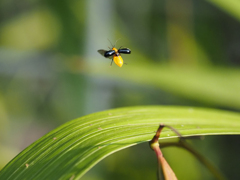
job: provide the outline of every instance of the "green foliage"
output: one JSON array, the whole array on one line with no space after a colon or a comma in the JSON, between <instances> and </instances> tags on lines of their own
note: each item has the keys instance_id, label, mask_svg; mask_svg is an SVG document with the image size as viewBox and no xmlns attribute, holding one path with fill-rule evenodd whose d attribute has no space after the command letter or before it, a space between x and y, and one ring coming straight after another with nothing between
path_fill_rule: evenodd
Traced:
<instances>
[{"instance_id":1,"label":"green foliage","mask_svg":"<svg viewBox=\"0 0 240 180\"><path fill-rule=\"evenodd\" d=\"M192 68L182 67L178 67L155 63L153 64L148 63L148 64L139 63L137 59L136 60L133 54L133 62L131 62L131 68L126 67L120 70L117 70L114 68L99 66L96 68L90 67L92 68L86 71L91 75L97 76L102 75L106 75L111 78L116 77L120 79L138 84L153 86L174 94L180 96L196 101L207 104L221 107L228 108L240 109L240 98L239 94L240 90L240 72L238 69L228 68L198 67Z\"/></svg>"},{"instance_id":2,"label":"green foliage","mask_svg":"<svg viewBox=\"0 0 240 180\"><path fill-rule=\"evenodd\" d=\"M30 142L23 134L33 137L38 134L36 129L41 128L37 122L48 123L41 132L45 132L53 126L57 126L57 120L62 122L90 111L95 112L100 109L139 104L182 104L239 110L240 104L239 41L240 0L176 1L150 1L142 3L136 0L123 0L120 4L107 2L108 8L102 3L97 4L86 1L34 1L24 0L20 2L11 0L0 2L0 77L1 81L0 88L0 138L0 166L4 166L11 157L18 152L19 148L25 147ZM0 172L0 179L78 179L95 164L103 158L116 151L151 139L160 122L166 123L176 128L184 135L189 136L199 134L239 134L239 114L217 111L186 108L141 107L112 110L94 114L72 121L49 133L21 153ZM109 46L107 38L114 42L117 38L121 38L117 45L132 48L131 56L123 56L124 61L129 64L121 68L109 67L110 62L97 55L97 49ZM163 139L176 136L171 131L165 130L162 135ZM222 151L226 149L238 152L237 144L231 148L213 146ZM176 162L181 153L177 152L171 162ZM238 155L231 152L228 158L237 159ZM232 166L228 166L228 173L234 174ZM212 150L208 147L206 155L212 154ZM155 91L151 99L149 95L152 89ZM140 171L147 173L144 165ZM28 126L33 132L24 131ZM195 171L191 171L194 177L198 175ZM183 166L176 164L180 170ZM131 90L132 85L138 87ZM103 99L103 94L109 97ZM226 163L219 162L218 166ZM165 93L171 97L165 97Z\"/></svg>"},{"instance_id":3,"label":"green foliage","mask_svg":"<svg viewBox=\"0 0 240 180\"><path fill-rule=\"evenodd\" d=\"M239 12L240 6L240 1L236 0L227 0L229 1L223 0L206 0L212 3L228 13L237 19L240 20L240 10Z\"/></svg>"},{"instance_id":4,"label":"green foliage","mask_svg":"<svg viewBox=\"0 0 240 180\"><path fill-rule=\"evenodd\" d=\"M215 110L185 107L172 107L150 106L148 107L140 107L122 108L91 114L69 122L50 132L28 147L9 163L0 173L0 179L10 180L13 179L52 179L78 179L82 176L93 166L103 158L115 152L133 145L151 140L160 122L174 127L184 136L200 135L223 134L240 134L240 114ZM177 136L170 130L164 129L160 138L172 138Z\"/></svg>"}]
</instances>

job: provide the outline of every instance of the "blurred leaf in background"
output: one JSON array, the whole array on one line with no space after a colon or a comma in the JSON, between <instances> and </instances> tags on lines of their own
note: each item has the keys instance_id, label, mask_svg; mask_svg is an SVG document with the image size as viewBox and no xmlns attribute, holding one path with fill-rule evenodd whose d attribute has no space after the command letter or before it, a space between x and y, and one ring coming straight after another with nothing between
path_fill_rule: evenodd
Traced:
<instances>
[{"instance_id":1,"label":"blurred leaf in background","mask_svg":"<svg viewBox=\"0 0 240 180\"><path fill-rule=\"evenodd\" d=\"M239 111L240 107L240 69L240 24L239 19L240 5L238 0L224 1L211 0L203 1L184 0L180 2L172 0L159 1L155 0L117 0L59 1L3 0L0 3L0 110L1 114L0 125L5 121L1 134L0 143L1 149L8 149L15 154L53 128L71 119L93 112L123 106L160 104L158 105L181 105L209 107ZM195 143L200 145L214 143L216 147L204 146L207 155L217 151L219 164L230 179L239 179L239 173L233 168L227 169L238 165L223 163L224 157L220 156L230 150L239 149L239 136L235 137L210 138L202 143ZM97 53L97 49L107 49L110 44L107 39L111 39L112 43L121 38L117 43L117 48L123 46L132 49L132 55L123 56L123 60L128 64L120 68L115 66L109 67L111 61L104 58ZM117 158L113 156L108 158L104 163L113 165ZM116 168L110 172L121 174ZM1 153L0 161L5 157L5 153ZM229 159L235 159L234 151ZM131 149L124 154L132 154ZM5 164L6 160L0 164Z\"/></svg>"}]
</instances>

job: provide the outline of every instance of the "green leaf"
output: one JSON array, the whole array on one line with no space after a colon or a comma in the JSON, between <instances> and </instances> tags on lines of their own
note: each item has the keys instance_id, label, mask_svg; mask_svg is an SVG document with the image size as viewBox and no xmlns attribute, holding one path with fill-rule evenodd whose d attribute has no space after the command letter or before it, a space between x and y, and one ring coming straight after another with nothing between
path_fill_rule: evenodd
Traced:
<instances>
[{"instance_id":1,"label":"green leaf","mask_svg":"<svg viewBox=\"0 0 240 180\"><path fill-rule=\"evenodd\" d=\"M106 75L111 78L115 78L114 81L116 82L120 80L118 79L137 84L147 85L159 88L167 92L186 98L203 103L206 103L212 105L237 109L240 109L240 70L238 69L231 68L195 67L190 68L188 67L175 67L162 64L149 64L151 63L145 64L140 62L136 63L132 62L129 66L132 68L125 67L120 70L116 69L98 65L97 67L92 66L88 69L85 70L94 77L97 77Z\"/></svg>"},{"instance_id":2,"label":"green leaf","mask_svg":"<svg viewBox=\"0 0 240 180\"><path fill-rule=\"evenodd\" d=\"M230 112L215 110L185 107L174 107L148 106L146 107L132 107L109 110L88 115L69 122L52 131L41 138L27 148L14 158L0 173L0 179L8 180L41 179L47 180L68 179L78 179L82 176L93 166L102 159L111 154L122 149L144 142L149 141L154 135L160 123L170 125L177 129L183 136L220 134L240 134L240 114ZM172 138L177 136L170 130L165 128L161 134L161 138ZM149 153L152 153L150 149L149 147Z\"/></svg>"},{"instance_id":3,"label":"green leaf","mask_svg":"<svg viewBox=\"0 0 240 180\"><path fill-rule=\"evenodd\" d=\"M217 6L231 15L237 19L240 20L240 1L238 0L206 0Z\"/></svg>"}]
</instances>

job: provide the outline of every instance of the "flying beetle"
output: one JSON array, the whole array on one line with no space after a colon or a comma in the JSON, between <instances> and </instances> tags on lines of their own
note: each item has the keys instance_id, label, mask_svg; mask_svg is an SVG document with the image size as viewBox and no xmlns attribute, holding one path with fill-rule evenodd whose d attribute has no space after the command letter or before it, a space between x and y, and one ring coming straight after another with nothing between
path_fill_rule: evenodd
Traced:
<instances>
[{"instance_id":1,"label":"flying beetle","mask_svg":"<svg viewBox=\"0 0 240 180\"><path fill-rule=\"evenodd\" d=\"M121 48L121 47L118 49L114 47L115 45L113 46L111 42L109 41L111 43L112 47L112 50L110 47L110 50L106 51L108 50L105 50L101 49L97 51L102 55L107 58L112 59L111 64L112 65L113 60L114 62L117 66L122 67L123 63L123 60L121 56L121 53L126 54L131 54L131 50L127 48Z\"/></svg>"}]
</instances>

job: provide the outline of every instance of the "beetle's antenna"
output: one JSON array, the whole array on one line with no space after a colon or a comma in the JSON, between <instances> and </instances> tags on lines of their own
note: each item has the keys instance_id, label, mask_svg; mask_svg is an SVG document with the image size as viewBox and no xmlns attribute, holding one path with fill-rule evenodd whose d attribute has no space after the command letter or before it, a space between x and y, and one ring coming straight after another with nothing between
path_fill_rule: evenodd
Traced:
<instances>
[{"instance_id":1,"label":"beetle's antenna","mask_svg":"<svg viewBox=\"0 0 240 180\"><path fill-rule=\"evenodd\" d=\"M119 39L117 39L114 45L115 48L116 46L117 41L121 39L120 37Z\"/></svg>"},{"instance_id":2,"label":"beetle's antenna","mask_svg":"<svg viewBox=\"0 0 240 180\"><path fill-rule=\"evenodd\" d=\"M110 40L108 38L108 40L112 46L112 49L114 47Z\"/></svg>"},{"instance_id":3,"label":"beetle's antenna","mask_svg":"<svg viewBox=\"0 0 240 180\"><path fill-rule=\"evenodd\" d=\"M112 48L117 46L116 45L117 41L121 39L120 37L119 39L117 39L114 45L113 45L109 39L108 40L112 46Z\"/></svg>"}]
</instances>

